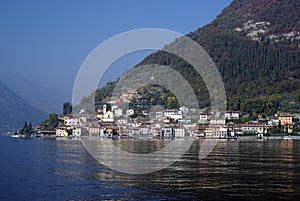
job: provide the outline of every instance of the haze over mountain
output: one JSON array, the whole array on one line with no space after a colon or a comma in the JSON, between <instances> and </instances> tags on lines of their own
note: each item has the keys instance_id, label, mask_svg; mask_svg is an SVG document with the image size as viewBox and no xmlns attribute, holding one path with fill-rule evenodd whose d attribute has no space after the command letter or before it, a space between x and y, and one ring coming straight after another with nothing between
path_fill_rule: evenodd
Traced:
<instances>
[{"instance_id":1,"label":"haze over mountain","mask_svg":"<svg viewBox=\"0 0 300 201\"><path fill-rule=\"evenodd\" d=\"M222 76L228 100L228 109L240 110L244 113L256 115L258 113L267 114L273 114L279 111L300 112L300 106L300 1L296 0L234 0L219 16L209 24L195 31L188 34L187 36L199 43L208 53L216 64ZM169 66L179 72L189 82L198 98L200 107L204 108L210 106L210 100L206 87L198 73L187 63L178 57L162 51L158 51L148 56L138 65L153 64L158 64ZM105 95L109 95L108 90L112 88L111 84L96 92L96 102L101 102ZM153 105L161 100L153 100Z\"/></svg>"},{"instance_id":2,"label":"haze over mountain","mask_svg":"<svg viewBox=\"0 0 300 201\"><path fill-rule=\"evenodd\" d=\"M25 121L30 122L34 125L41 122L41 121L47 117L47 115L41 112L35 108L30 105L1 82L0 83L0 130L5 131L10 131L18 129L22 126L23 126Z\"/></svg>"},{"instance_id":3,"label":"haze over mountain","mask_svg":"<svg viewBox=\"0 0 300 201\"><path fill-rule=\"evenodd\" d=\"M32 106L46 114L52 113L53 112L58 113L62 113L62 106L63 102L71 101L71 95L72 91L66 92L68 91L63 91L59 89L51 89L48 87L44 87L43 83L39 85L31 81L31 79L35 79L34 77L26 78L21 75L14 73L6 73L0 75L0 79L2 82L4 84L19 96Z\"/></svg>"}]
</instances>

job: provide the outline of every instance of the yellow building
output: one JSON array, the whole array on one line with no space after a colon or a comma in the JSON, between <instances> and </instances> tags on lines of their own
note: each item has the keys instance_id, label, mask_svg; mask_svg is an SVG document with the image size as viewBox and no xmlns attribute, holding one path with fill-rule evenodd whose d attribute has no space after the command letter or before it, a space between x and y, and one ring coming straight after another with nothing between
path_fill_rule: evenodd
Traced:
<instances>
[{"instance_id":1,"label":"yellow building","mask_svg":"<svg viewBox=\"0 0 300 201\"><path fill-rule=\"evenodd\" d=\"M293 124L293 116L291 115L281 115L278 117L281 123L281 125L287 125L285 124L289 125Z\"/></svg>"},{"instance_id":2,"label":"yellow building","mask_svg":"<svg viewBox=\"0 0 300 201\"><path fill-rule=\"evenodd\" d=\"M294 116L292 115L286 114L282 114L278 116L278 118L280 122L280 124L285 128L283 129L287 129L288 133L292 133L293 125L293 120Z\"/></svg>"},{"instance_id":3,"label":"yellow building","mask_svg":"<svg viewBox=\"0 0 300 201\"><path fill-rule=\"evenodd\" d=\"M56 131L56 137L67 137L68 135L68 133L65 129L61 128L57 128Z\"/></svg>"}]
</instances>

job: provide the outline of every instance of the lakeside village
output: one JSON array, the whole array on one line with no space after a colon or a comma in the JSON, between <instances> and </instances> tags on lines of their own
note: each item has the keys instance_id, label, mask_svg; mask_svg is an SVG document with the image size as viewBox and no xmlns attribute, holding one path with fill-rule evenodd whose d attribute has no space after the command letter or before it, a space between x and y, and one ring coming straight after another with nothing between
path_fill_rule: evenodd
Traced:
<instances>
[{"instance_id":1,"label":"lakeside village","mask_svg":"<svg viewBox=\"0 0 300 201\"><path fill-rule=\"evenodd\" d=\"M134 109L123 109L119 101L129 103L137 94L136 92L129 92L122 95L118 101L111 101L103 105L102 109L97 111L96 115L88 114L83 110L78 114L66 114L55 117L59 120L52 129L46 130L40 125L29 129L27 124L14 135L14 137L26 136L37 137L57 137L55 138L68 137L97 136L108 138L120 138L124 137L137 138L198 138L233 139L244 136L251 136L257 138L287 138L300 136L300 114L279 113L268 117L262 118L259 114L257 119L249 118L249 115L241 115L239 111L226 111L224 120L216 120L212 119L212 114L208 113L203 113L197 114L197 120L188 118L188 114L192 112L190 108L184 107L176 109L169 109L152 112L152 114L146 111L142 111L142 116L147 117L141 120L135 113ZM32 130L29 136L27 130Z\"/></svg>"}]
</instances>

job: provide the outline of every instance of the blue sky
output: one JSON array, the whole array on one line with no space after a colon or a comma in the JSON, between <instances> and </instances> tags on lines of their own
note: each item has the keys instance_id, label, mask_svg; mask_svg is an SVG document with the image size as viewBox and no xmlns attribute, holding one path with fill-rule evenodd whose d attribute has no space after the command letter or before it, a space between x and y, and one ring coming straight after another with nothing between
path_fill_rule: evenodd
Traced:
<instances>
[{"instance_id":1,"label":"blue sky","mask_svg":"<svg viewBox=\"0 0 300 201\"><path fill-rule=\"evenodd\" d=\"M71 92L75 77L83 61L93 49L106 40L120 33L134 29L145 28L161 28L173 30L180 33L186 34L212 21L221 11L225 7L230 4L231 0L189 0L185 1L163 0L55 0L28 0L24 1L8 0L0 0L0 7L0 74L11 72L19 74L30 79L34 82L50 88L59 88ZM119 76L124 69L129 69L136 63L141 60L146 53L142 52L133 55L123 59L115 64L116 69L108 74L108 80Z\"/></svg>"}]
</instances>

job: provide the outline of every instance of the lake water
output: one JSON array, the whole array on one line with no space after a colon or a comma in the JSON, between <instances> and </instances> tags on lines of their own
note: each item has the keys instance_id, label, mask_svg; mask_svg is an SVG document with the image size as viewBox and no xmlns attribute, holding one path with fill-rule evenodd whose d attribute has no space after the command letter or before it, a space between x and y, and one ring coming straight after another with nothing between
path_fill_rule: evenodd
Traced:
<instances>
[{"instance_id":1,"label":"lake water","mask_svg":"<svg viewBox=\"0 0 300 201\"><path fill-rule=\"evenodd\" d=\"M189 200L295 200L300 199L300 140L236 141L220 141L206 159L199 160L198 155L201 140L195 141L188 152L177 162L171 166L158 172L142 175L132 175L115 172L97 162L83 147L79 140L45 140L41 139L27 140L2 136L0 140L0 200L180 200L184 199ZM150 141L151 146L147 146L147 142L139 143L132 141L125 140L116 141L118 145L133 143L136 149L151 151L153 143L165 144L164 140Z\"/></svg>"}]
</instances>

